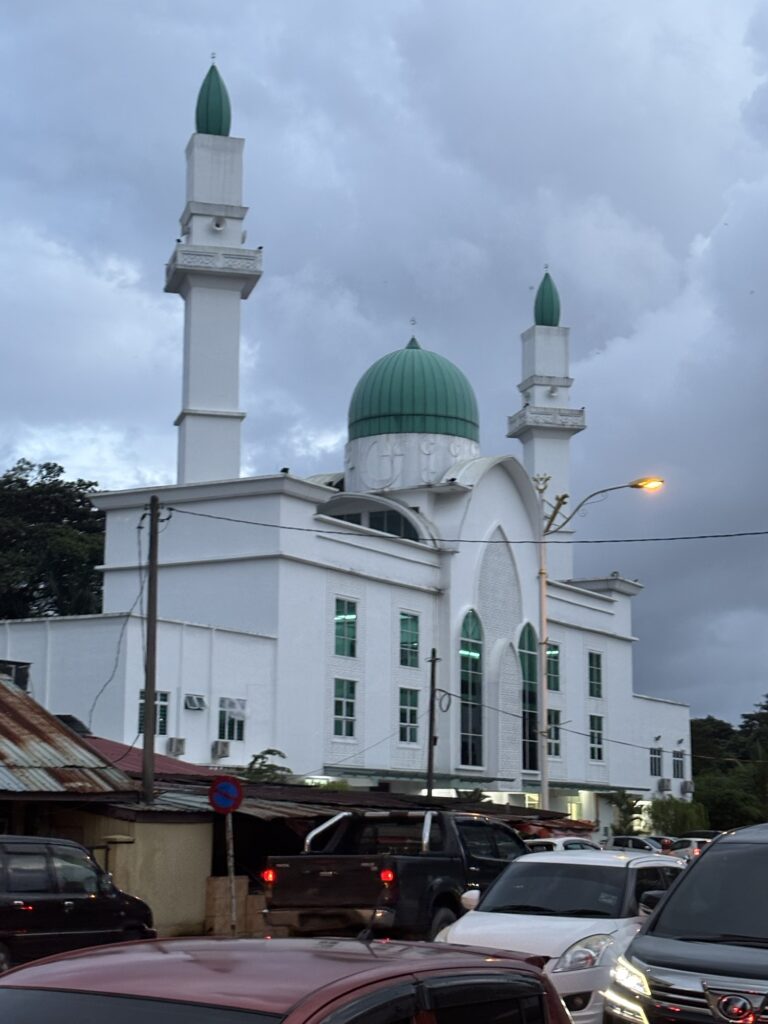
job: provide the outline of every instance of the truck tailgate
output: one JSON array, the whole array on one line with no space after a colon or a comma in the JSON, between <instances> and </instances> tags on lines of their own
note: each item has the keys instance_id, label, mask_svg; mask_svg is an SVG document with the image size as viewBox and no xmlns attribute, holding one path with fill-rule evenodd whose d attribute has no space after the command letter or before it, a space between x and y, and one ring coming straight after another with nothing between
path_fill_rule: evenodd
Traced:
<instances>
[{"instance_id":1,"label":"truck tailgate","mask_svg":"<svg viewBox=\"0 0 768 1024\"><path fill-rule=\"evenodd\" d=\"M275 873L268 902L270 909L309 907L349 907L374 906L383 887L380 877L382 858L350 855L339 856L306 854L293 857L270 857L268 863Z\"/></svg>"}]
</instances>

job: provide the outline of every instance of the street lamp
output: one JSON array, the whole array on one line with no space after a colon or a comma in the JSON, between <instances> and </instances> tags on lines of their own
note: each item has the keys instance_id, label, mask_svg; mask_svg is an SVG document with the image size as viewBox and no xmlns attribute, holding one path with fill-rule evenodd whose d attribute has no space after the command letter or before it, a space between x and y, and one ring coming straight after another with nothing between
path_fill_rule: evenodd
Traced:
<instances>
[{"instance_id":1,"label":"street lamp","mask_svg":"<svg viewBox=\"0 0 768 1024\"><path fill-rule=\"evenodd\" d=\"M664 480L658 477L642 477L624 484L599 489L586 495L562 521L555 525L555 520L568 501L569 495L561 494L556 496L549 512L545 508L545 493L551 477L546 474L538 474L531 479L539 495L540 515L540 532L538 541L539 561L539 687L539 711L540 721L539 736L540 802L543 809L547 808L549 801L549 785L548 752L549 728L547 719L548 709L548 663L547 562L547 537L564 529L587 503L594 498L613 491L630 488L653 492L664 486Z\"/></svg>"}]
</instances>

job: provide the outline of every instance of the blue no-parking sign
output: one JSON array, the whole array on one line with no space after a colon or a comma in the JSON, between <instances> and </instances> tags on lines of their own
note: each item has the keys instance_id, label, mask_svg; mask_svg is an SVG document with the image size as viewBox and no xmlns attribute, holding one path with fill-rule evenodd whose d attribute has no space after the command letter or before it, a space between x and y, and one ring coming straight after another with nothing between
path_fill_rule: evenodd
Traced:
<instances>
[{"instance_id":1,"label":"blue no-parking sign","mask_svg":"<svg viewBox=\"0 0 768 1024\"><path fill-rule=\"evenodd\" d=\"M208 795L209 803L216 812L223 814L228 814L238 809L243 799L243 791L241 781L231 776L223 776L214 780L209 787Z\"/></svg>"}]
</instances>

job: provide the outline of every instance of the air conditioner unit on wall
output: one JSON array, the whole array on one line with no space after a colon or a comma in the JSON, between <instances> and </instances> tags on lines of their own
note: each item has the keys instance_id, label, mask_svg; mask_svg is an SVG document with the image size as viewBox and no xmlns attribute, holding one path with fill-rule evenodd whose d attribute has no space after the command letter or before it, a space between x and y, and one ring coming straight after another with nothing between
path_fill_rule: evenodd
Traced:
<instances>
[{"instance_id":1,"label":"air conditioner unit on wall","mask_svg":"<svg viewBox=\"0 0 768 1024\"><path fill-rule=\"evenodd\" d=\"M658 792L666 792L671 791L671 780L668 778L660 778L658 781Z\"/></svg>"},{"instance_id":2,"label":"air conditioner unit on wall","mask_svg":"<svg viewBox=\"0 0 768 1024\"><path fill-rule=\"evenodd\" d=\"M185 738L181 737L169 737L167 741L167 754L171 756L182 756L185 752Z\"/></svg>"},{"instance_id":3,"label":"air conditioner unit on wall","mask_svg":"<svg viewBox=\"0 0 768 1024\"><path fill-rule=\"evenodd\" d=\"M694 782L691 780L684 780L681 785L681 794L690 794L694 793L695 789Z\"/></svg>"},{"instance_id":4,"label":"air conditioner unit on wall","mask_svg":"<svg viewBox=\"0 0 768 1024\"><path fill-rule=\"evenodd\" d=\"M204 695L187 693L184 697L184 706L185 710L205 710L207 706L207 702Z\"/></svg>"},{"instance_id":5,"label":"air conditioner unit on wall","mask_svg":"<svg viewBox=\"0 0 768 1024\"><path fill-rule=\"evenodd\" d=\"M222 759L228 757L230 753L230 746L228 740L215 740L212 744L211 754L213 759Z\"/></svg>"}]
</instances>

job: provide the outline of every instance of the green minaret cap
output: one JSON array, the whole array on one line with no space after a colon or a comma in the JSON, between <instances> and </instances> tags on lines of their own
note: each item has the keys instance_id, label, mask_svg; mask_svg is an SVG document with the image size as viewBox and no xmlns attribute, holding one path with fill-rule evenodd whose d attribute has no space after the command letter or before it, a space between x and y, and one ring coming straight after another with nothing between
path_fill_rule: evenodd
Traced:
<instances>
[{"instance_id":1,"label":"green minaret cap","mask_svg":"<svg viewBox=\"0 0 768 1024\"><path fill-rule=\"evenodd\" d=\"M547 326L554 327L559 326L560 314L560 299L554 283L548 271L546 271L536 294L534 308L534 322L536 326Z\"/></svg>"},{"instance_id":2,"label":"green minaret cap","mask_svg":"<svg viewBox=\"0 0 768 1024\"><path fill-rule=\"evenodd\" d=\"M202 134L228 136L230 131L231 115L230 102L226 88L215 64L212 64L203 82L198 95L196 110L196 132Z\"/></svg>"}]
</instances>

